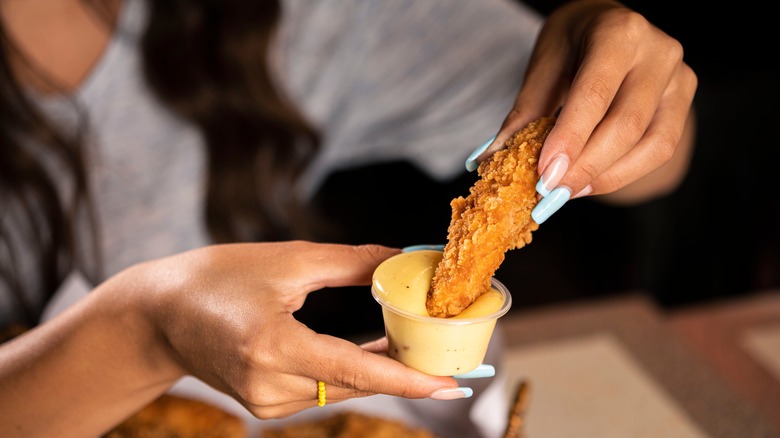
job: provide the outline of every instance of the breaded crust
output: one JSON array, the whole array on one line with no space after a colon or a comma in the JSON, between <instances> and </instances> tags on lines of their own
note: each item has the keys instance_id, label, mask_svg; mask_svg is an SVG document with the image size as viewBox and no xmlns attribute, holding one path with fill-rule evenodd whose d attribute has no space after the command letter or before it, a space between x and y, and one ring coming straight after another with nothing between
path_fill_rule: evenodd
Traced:
<instances>
[{"instance_id":1,"label":"breaded crust","mask_svg":"<svg viewBox=\"0 0 780 438\"><path fill-rule=\"evenodd\" d=\"M398 420L349 411L336 413L319 420L313 420L285 426L278 429L267 429L262 432L260 438L363 438L367 437L376 438L436 438L433 434L425 429L408 426Z\"/></svg>"},{"instance_id":2,"label":"breaded crust","mask_svg":"<svg viewBox=\"0 0 780 438\"><path fill-rule=\"evenodd\" d=\"M106 438L247 438L248 432L242 420L238 417L206 402L177 396L170 394L164 394L130 417L105 435Z\"/></svg>"},{"instance_id":3,"label":"breaded crust","mask_svg":"<svg viewBox=\"0 0 780 438\"><path fill-rule=\"evenodd\" d=\"M452 214L442 260L437 267L427 299L426 305L430 316L443 317L455 316L471 304L482 294L490 289L490 280L505 258L505 252L511 249L520 248L531 242L533 232L539 228L530 215L537 203L536 186L539 178L537 164L541 148L556 119L552 117L543 117L533 122L510 138L504 148L479 165L478 170L480 177L471 188L468 196L455 198L451 203Z\"/></svg>"}]
</instances>

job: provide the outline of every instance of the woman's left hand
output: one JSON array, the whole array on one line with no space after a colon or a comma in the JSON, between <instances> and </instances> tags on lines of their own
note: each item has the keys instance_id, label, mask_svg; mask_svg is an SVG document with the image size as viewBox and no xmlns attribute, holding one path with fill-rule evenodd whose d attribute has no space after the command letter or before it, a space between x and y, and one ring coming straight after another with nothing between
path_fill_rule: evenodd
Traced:
<instances>
[{"instance_id":1,"label":"woman's left hand","mask_svg":"<svg viewBox=\"0 0 780 438\"><path fill-rule=\"evenodd\" d=\"M665 193L676 187L686 172L693 140L692 104L697 85L697 76L684 61L682 44L650 23L640 14L610 0L571 1L552 13L541 31L521 89L495 140L478 158L483 159L502 147L512 134L542 115L551 115L561 108L558 118L543 147L538 167L541 177L537 190L544 197L535 210L535 219L540 223L572 197L610 194L614 201L635 202Z\"/></svg>"}]
</instances>

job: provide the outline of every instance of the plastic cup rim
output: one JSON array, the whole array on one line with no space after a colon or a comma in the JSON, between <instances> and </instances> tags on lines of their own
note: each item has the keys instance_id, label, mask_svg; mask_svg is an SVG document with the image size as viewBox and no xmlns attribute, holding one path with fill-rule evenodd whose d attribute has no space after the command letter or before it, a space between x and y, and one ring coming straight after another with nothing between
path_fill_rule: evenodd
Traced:
<instances>
[{"instance_id":1,"label":"plastic cup rim","mask_svg":"<svg viewBox=\"0 0 780 438\"><path fill-rule=\"evenodd\" d=\"M498 319L506 314L511 307L512 301L512 296L504 284L494 277L491 277L491 285L504 296L504 303L496 312L483 316L471 318L444 318L429 316L425 316L409 312L387 303L382 302L377 293L374 284L371 288L372 295L377 302L384 308L406 318L422 322L449 325L467 325L476 324Z\"/></svg>"}]
</instances>

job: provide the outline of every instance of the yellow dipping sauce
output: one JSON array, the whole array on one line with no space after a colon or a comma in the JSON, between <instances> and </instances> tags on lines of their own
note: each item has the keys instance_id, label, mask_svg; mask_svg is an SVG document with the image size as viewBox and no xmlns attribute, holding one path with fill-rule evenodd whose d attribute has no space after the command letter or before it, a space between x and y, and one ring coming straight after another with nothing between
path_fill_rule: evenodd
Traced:
<instances>
[{"instance_id":1,"label":"yellow dipping sauce","mask_svg":"<svg viewBox=\"0 0 780 438\"><path fill-rule=\"evenodd\" d=\"M376 292L382 302L411 313L422 316L429 316L426 307L427 295L437 266L442 258L442 252L433 250L423 250L399 254L389 259L378 267L373 276L373 285ZM499 310L504 302L503 295L493 287L491 290L483 294L469 307L451 319L475 318L489 315Z\"/></svg>"},{"instance_id":2,"label":"yellow dipping sauce","mask_svg":"<svg viewBox=\"0 0 780 438\"><path fill-rule=\"evenodd\" d=\"M408 366L433 375L453 375L465 373L477 367L484 358L497 319L505 314L511 305L511 296L501 283L493 279L493 288L479 297L473 304L458 315L448 318L430 317L426 308L427 295L436 269L442 257L442 251L422 250L398 254L386 260L374 271L372 291L375 298L382 306L384 322L389 345L388 352L389 356Z\"/></svg>"}]
</instances>

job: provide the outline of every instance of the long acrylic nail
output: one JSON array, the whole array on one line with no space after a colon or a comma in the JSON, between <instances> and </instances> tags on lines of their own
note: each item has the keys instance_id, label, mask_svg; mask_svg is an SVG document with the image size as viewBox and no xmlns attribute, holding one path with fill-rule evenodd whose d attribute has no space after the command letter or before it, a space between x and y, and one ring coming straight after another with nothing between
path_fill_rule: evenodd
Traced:
<instances>
[{"instance_id":1,"label":"long acrylic nail","mask_svg":"<svg viewBox=\"0 0 780 438\"><path fill-rule=\"evenodd\" d=\"M569 165L569 158L565 155L558 155L547 167L537 183L536 190L543 196L548 196L553 188L556 187L568 169Z\"/></svg>"},{"instance_id":2,"label":"long acrylic nail","mask_svg":"<svg viewBox=\"0 0 780 438\"><path fill-rule=\"evenodd\" d=\"M488 149L488 147L496 140L496 135L475 150L466 160L465 165L467 171L471 172L477 169L478 165L477 158Z\"/></svg>"},{"instance_id":3,"label":"long acrylic nail","mask_svg":"<svg viewBox=\"0 0 780 438\"><path fill-rule=\"evenodd\" d=\"M443 251L445 246L444 244L436 245L430 244L422 244L420 245L415 245L409 246L402 248L402 252L411 252L421 250L434 250Z\"/></svg>"},{"instance_id":4,"label":"long acrylic nail","mask_svg":"<svg viewBox=\"0 0 780 438\"><path fill-rule=\"evenodd\" d=\"M456 388L452 388L440 389L432 393L429 398L437 400L452 400L466 398L470 398L473 394L473 390L468 387L460 387Z\"/></svg>"},{"instance_id":5,"label":"long acrylic nail","mask_svg":"<svg viewBox=\"0 0 780 438\"><path fill-rule=\"evenodd\" d=\"M571 194L569 189L564 187L558 187L550 192L550 194L542 199L537 205L532 212L532 218L537 224L541 224L562 207L570 198Z\"/></svg>"},{"instance_id":6,"label":"long acrylic nail","mask_svg":"<svg viewBox=\"0 0 780 438\"><path fill-rule=\"evenodd\" d=\"M491 377L495 376L495 369L492 365L486 364L480 364L477 368L471 371L461 374L452 376L457 379L465 379L482 378Z\"/></svg>"}]
</instances>

